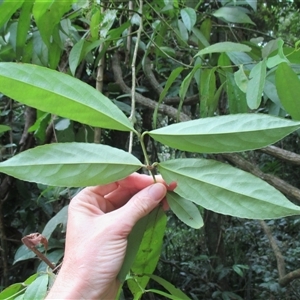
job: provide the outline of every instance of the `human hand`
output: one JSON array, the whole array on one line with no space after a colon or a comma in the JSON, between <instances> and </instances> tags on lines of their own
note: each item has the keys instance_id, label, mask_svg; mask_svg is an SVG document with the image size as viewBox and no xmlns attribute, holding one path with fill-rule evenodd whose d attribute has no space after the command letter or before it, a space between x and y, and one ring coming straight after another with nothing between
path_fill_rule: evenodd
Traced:
<instances>
[{"instance_id":1,"label":"human hand","mask_svg":"<svg viewBox=\"0 0 300 300\"><path fill-rule=\"evenodd\" d=\"M126 250L128 235L137 221L151 212L166 195L167 187L161 178L157 178L158 183L153 184L153 179L149 176L135 173L117 182L101 186L84 188L79 194L74 197L69 206L68 215L65 255L62 267L52 288L46 299L114 299L120 284L116 278L122 265ZM168 188L172 189L176 186Z\"/></svg>"}]
</instances>

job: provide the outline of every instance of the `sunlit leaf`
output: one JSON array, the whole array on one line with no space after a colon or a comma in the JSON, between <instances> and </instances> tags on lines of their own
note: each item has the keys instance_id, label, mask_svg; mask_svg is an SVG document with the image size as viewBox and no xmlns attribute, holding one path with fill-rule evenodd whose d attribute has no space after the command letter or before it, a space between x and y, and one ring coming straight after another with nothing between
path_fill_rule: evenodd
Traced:
<instances>
[{"instance_id":1,"label":"sunlit leaf","mask_svg":"<svg viewBox=\"0 0 300 300\"><path fill-rule=\"evenodd\" d=\"M251 70L249 77L250 79L248 83L247 88L246 95L247 103L250 109L257 109L261 103L264 86L265 82L266 74L266 60L264 60L260 62Z\"/></svg>"},{"instance_id":2,"label":"sunlit leaf","mask_svg":"<svg viewBox=\"0 0 300 300\"><path fill-rule=\"evenodd\" d=\"M71 76L52 70L46 68L28 64L6 63L0 63L0 92L20 102L35 108L83 123L93 126L126 131L134 130L132 125L125 115L105 96L87 84Z\"/></svg>"},{"instance_id":3,"label":"sunlit leaf","mask_svg":"<svg viewBox=\"0 0 300 300\"><path fill-rule=\"evenodd\" d=\"M168 192L166 196L168 204L169 204L170 208L179 219L186 224L191 227L196 229L200 228L204 225L202 217L198 209L192 202L185 199L180 196L174 192Z\"/></svg>"},{"instance_id":4,"label":"sunlit leaf","mask_svg":"<svg viewBox=\"0 0 300 300\"><path fill-rule=\"evenodd\" d=\"M171 125L148 132L153 139L179 150L202 153L219 153L243 151L257 149L276 142L299 128L300 128L300 122L296 122L263 114L237 114L232 115L204 118Z\"/></svg>"},{"instance_id":5,"label":"sunlit leaf","mask_svg":"<svg viewBox=\"0 0 300 300\"><path fill-rule=\"evenodd\" d=\"M0 172L5 173L9 175L26 181L30 181L55 186L73 187L90 186L109 183L124 178L140 168L142 164L139 160L132 155L122 150L108 146L99 144L77 143L62 143L60 144L53 144L41 146L23 152L0 164Z\"/></svg>"},{"instance_id":6,"label":"sunlit leaf","mask_svg":"<svg viewBox=\"0 0 300 300\"><path fill-rule=\"evenodd\" d=\"M21 7L24 1L25 0L13 1L9 0L5 0L0 2L0 28L6 23L17 10L17 9Z\"/></svg>"},{"instance_id":7,"label":"sunlit leaf","mask_svg":"<svg viewBox=\"0 0 300 300\"><path fill-rule=\"evenodd\" d=\"M163 242L163 239L167 221L167 218L162 208L160 207L153 212L156 212L151 214L151 218L148 218L148 224L137 254L134 263L131 268L131 273L141 275L146 273L151 274L153 273L155 269L159 259ZM128 280L127 283L129 288L134 295L140 291L141 289L145 289L148 283L149 278L145 276L138 276L133 280Z\"/></svg>"},{"instance_id":8,"label":"sunlit leaf","mask_svg":"<svg viewBox=\"0 0 300 300\"><path fill-rule=\"evenodd\" d=\"M177 186L174 191L184 198L194 202L209 210L219 213L243 218L258 219L269 219L278 218L291 215L296 215L300 214L300 208L288 200L277 190L262 180L251 174L238 169L226 164L212 160L200 159L177 159L160 163L157 168L167 183L173 182L177 182Z\"/></svg>"},{"instance_id":9,"label":"sunlit leaf","mask_svg":"<svg viewBox=\"0 0 300 300\"><path fill-rule=\"evenodd\" d=\"M182 292L182 291L178 289L172 284L166 280L156 275L152 274L147 274L145 275L150 277L150 278L158 283L162 286L172 295L178 298L175 299L186 300L190 300L190 298Z\"/></svg>"},{"instance_id":10,"label":"sunlit leaf","mask_svg":"<svg viewBox=\"0 0 300 300\"><path fill-rule=\"evenodd\" d=\"M28 32L30 25L32 11L33 3L34 5L34 0L27 0L23 3L17 27L16 49L16 51L18 59L20 59L24 50L26 43Z\"/></svg>"},{"instance_id":11,"label":"sunlit leaf","mask_svg":"<svg viewBox=\"0 0 300 300\"><path fill-rule=\"evenodd\" d=\"M299 97L300 93L300 81L297 75L287 63L281 63L277 68L275 77L276 85L277 92L282 105L287 112L291 115L294 120L300 120L300 101Z\"/></svg>"},{"instance_id":12,"label":"sunlit leaf","mask_svg":"<svg viewBox=\"0 0 300 300\"><path fill-rule=\"evenodd\" d=\"M205 54L215 53L230 52L247 52L251 51L251 48L249 46L238 43L228 42L221 42L209 46L199 51L196 55L197 56L201 56Z\"/></svg>"}]
</instances>

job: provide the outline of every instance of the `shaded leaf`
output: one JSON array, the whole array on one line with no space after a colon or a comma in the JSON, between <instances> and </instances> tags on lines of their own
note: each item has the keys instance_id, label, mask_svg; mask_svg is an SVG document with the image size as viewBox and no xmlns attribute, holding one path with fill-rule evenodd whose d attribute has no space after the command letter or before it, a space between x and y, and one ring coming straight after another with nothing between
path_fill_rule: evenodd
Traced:
<instances>
[{"instance_id":1,"label":"shaded leaf","mask_svg":"<svg viewBox=\"0 0 300 300\"><path fill-rule=\"evenodd\" d=\"M220 8L212 14L214 16L226 22L235 23L246 23L255 25L255 24L246 13L241 10L240 8L236 7L225 7L225 6Z\"/></svg>"},{"instance_id":2,"label":"shaded leaf","mask_svg":"<svg viewBox=\"0 0 300 300\"><path fill-rule=\"evenodd\" d=\"M71 76L52 70L42 67L28 64L6 63L0 63L0 92L20 102L32 107L86 124L93 126L98 127L127 131L134 130L132 125L125 115L105 96L87 84ZM12 90L11 86L15 87Z\"/></svg>"},{"instance_id":3,"label":"shaded leaf","mask_svg":"<svg viewBox=\"0 0 300 300\"><path fill-rule=\"evenodd\" d=\"M264 60L260 62L251 70L249 77L250 79L248 83L247 88L246 95L247 103L250 109L257 109L260 105L262 98L266 75L266 60Z\"/></svg>"},{"instance_id":4,"label":"shaded leaf","mask_svg":"<svg viewBox=\"0 0 300 300\"><path fill-rule=\"evenodd\" d=\"M34 300L32 299L39 300L44 300L47 293L48 279L49 279L48 274L44 274L36 278L36 280L28 286L24 295L24 300Z\"/></svg>"},{"instance_id":5,"label":"shaded leaf","mask_svg":"<svg viewBox=\"0 0 300 300\"><path fill-rule=\"evenodd\" d=\"M159 163L158 169L167 183L174 181L178 182L175 190L181 197L194 202L209 210L223 214L242 218L259 219L267 219L280 218L285 216L296 215L300 214L300 208L292 203L283 195L277 190L262 180L251 174L238 169L226 164L212 160L200 159L178 159Z\"/></svg>"},{"instance_id":6,"label":"shaded leaf","mask_svg":"<svg viewBox=\"0 0 300 300\"><path fill-rule=\"evenodd\" d=\"M36 256L34 252L33 252L28 248L24 245L20 246L15 254L14 260L13 264L14 264L20 261L30 259L35 257Z\"/></svg>"},{"instance_id":7,"label":"shaded leaf","mask_svg":"<svg viewBox=\"0 0 300 300\"><path fill-rule=\"evenodd\" d=\"M300 122L296 122L267 115L261 114L238 114L232 115L204 118L171 125L148 132L153 139L179 150L202 153L219 153L243 151L257 149L276 142L296 130L300 127Z\"/></svg>"},{"instance_id":8,"label":"shaded leaf","mask_svg":"<svg viewBox=\"0 0 300 300\"><path fill-rule=\"evenodd\" d=\"M174 192L167 192L166 198L170 208L179 219L190 227L198 229L202 227L204 225L202 217L198 209L192 202L185 199L180 196Z\"/></svg>"},{"instance_id":9,"label":"shaded leaf","mask_svg":"<svg viewBox=\"0 0 300 300\"><path fill-rule=\"evenodd\" d=\"M184 24L189 31L191 31L195 24L197 19L196 13L194 9L190 7L186 7L182 9L181 8L180 13L181 17Z\"/></svg>"},{"instance_id":10,"label":"shaded leaf","mask_svg":"<svg viewBox=\"0 0 300 300\"><path fill-rule=\"evenodd\" d=\"M230 42L221 42L209 46L199 51L195 56L201 56L205 54L215 53L230 52L247 52L251 51L251 48L248 46L243 44Z\"/></svg>"},{"instance_id":11,"label":"shaded leaf","mask_svg":"<svg viewBox=\"0 0 300 300\"><path fill-rule=\"evenodd\" d=\"M50 237L58 225L62 224L62 227L65 229L67 221L68 213L68 206L65 206L53 217L49 220L43 230L42 234L45 238L49 240Z\"/></svg>"},{"instance_id":12,"label":"shaded leaf","mask_svg":"<svg viewBox=\"0 0 300 300\"><path fill-rule=\"evenodd\" d=\"M214 98L216 90L216 79L215 74L216 68L211 68L213 69L203 69L201 74L200 81L200 115L202 118L205 117L212 116L216 107L216 103L214 102Z\"/></svg>"},{"instance_id":13,"label":"shaded leaf","mask_svg":"<svg viewBox=\"0 0 300 300\"><path fill-rule=\"evenodd\" d=\"M239 70L234 73L234 78L236 83L240 90L244 93L246 93L249 80L244 71L243 66L244 65L240 65L239 68Z\"/></svg>"},{"instance_id":14,"label":"shaded leaf","mask_svg":"<svg viewBox=\"0 0 300 300\"><path fill-rule=\"evenodd\" d=\"M7 131L8 131L12 129L8 126L4 125L0 125L0 134Z\"/></svg>"},{"instance_id":15,"label":"shaded leaf","mask_svg":"<svg viewBox=\"0 0 300 300\"><path fill-rule=\"evenodd\" d=\"M124 178L140 168L142 164L139 160L132 155L122 150L99 144L77 143L63 143L59 144L53 144L41 146L23 152L0 164L0 172L5 173L12 176L26 181L30 181L55 186L71 187L90 186L109 183Z\"/></svg>"},{"instance_id":16,"label":"shaded leaf","mask_svg":"<svg viewBox=\"0 0 300 300\"><path fill-rule=\"evenodd\" d=\"M299 97L300 93L300 81L297 75L287 63L281 63L278 67L276 71L275 79L277 92L282 105L287 112L291 115L294 120L300 120L300 101Z\"/></svg>"},{"instance_id":17,"label":"shaded leaf","mask_svg":"<svg viewBox=\"0 0 300 300\"><path fill-rule=\"evenodd\" d=\"M239 89L234 79L234 75L230 72L226 72L226 84L227 94L228 100L229 110L231 114L246 113L249 111L246 99L246 94Z\"/></svg>"}]
</instances>

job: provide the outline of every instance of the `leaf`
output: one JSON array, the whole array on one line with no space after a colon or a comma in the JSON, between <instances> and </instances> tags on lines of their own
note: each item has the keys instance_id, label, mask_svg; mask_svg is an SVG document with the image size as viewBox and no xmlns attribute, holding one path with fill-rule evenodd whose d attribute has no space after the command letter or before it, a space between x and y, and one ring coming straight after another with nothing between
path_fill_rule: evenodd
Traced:
<instances>
[{"instance_id":1,"label":"leaf","mask_svg":"<svg viewBox=\"0 0 300 300\"><path fill-rule=\"evenodd\" d=\"M15 298L18 294L22 293L22 289L25 289L22 283L15 283L6 288L0 292L0 299L15 299Z\"/></svg>"},{"instance_id":2,"label":"leaf","mask_svg":"<svg viewBox=\"0 0 300 300\"><path fill-rule=\"evenodd\" d=\"M291 115L294 120L300 120L300 102L299 98L300 92L300 81L297 75L287 63L281 63L278 67L276 71L275 78L277 92L282 105L287 112Z\"/></svg>"},{"instance_id":3,"label":"leaf","mask_svg":"<svg viewBox=\"0 0 300 300\"><path fill-rule=\"evenodd\" d=\"M34 2L34 0L25 0L22 6L22 10L21 10L17 27L16 49L17 56L19 60L22 56L25 46L27 38L28 32L30 26L32 9Z\"/></svg>"},{"instance_id":4,"label":"leaf","mask_svg":"<svg viewBox=\"0 0 300 300\"><path fill-rule=\"evenodd\" d=\"M21 246L20 246L15 254L14 260L13 264L15 264L20 261L30 259L35 257L36 256L34 252L33 252L24 245L23 245Z\"/></svg>"},{"instance_id":5,"label":"leaf","mask_svg":"<svg viewBox=\"0 0 300 300\"><path fill-rule=\"evenodd\" d=\"M29 285L24 295L24 300L30 300L34 299L37 300L41 300L45 299L47 293L48 279L49 279L48 274L44 274L40 276L34 281L34 282Z\"/></svg>"},{"instance_id":6,"label":"leaf","mask_svg":"<svg viewBox=\"0 0 300 300\"><path fill-rule=\"evenodd\" d=\"M175 287L174 285L162 278L156 275L152 274L145 274L145 275L150 277L150 278L158 283L163 287L172 295L178 298L175 299L185 300L189 300L191 299L180 290Z\"/></svg>"},{"instance_id":7,"label":"leaf","mask_svg":"<svg viewBox=\"0 0 300 300\"><path fill-rule=\"evenodd\" d=\"M13 1L9 0L5 0L0 2L0 28L3 27L3 26L11 17L22 5L24 1L24 0Z\"/></svg>"},{"instance_id":8,"label":"leaf","mask_svg":"<svg viewBox=\"0 0 300 300\"><path fill-rule=\"evenodd\" d=\"M198 29L194 27L193 26L192 31L198 40L204 47L208 47L210 45L203 33Z\"/></svg>"},{"instance_id":9,"label":"leaf","mask_svg":"<svg viewBox=\"0 0 300 300\"><path fill-rule=\"evenodd\" d=\"M140 168L142 164L139 160L132 155L122 150L99 144L77 143L62 143L60 144L51 144L37 147L23 152L0 164L0 172L7 174L25 181L30 181L55 186L72 187L91 186L113 182L124 178Z\"/></svg>"},{"instance_id":10,"label":"leaf","mask_svg":"<svg viewBox=\"0 0 300 300\"><path fill-rule=\"evenodd\" d=\"M8 126L4 125L0 125L0 134L2 134L2 133L10 130L12 129Z\"/></svg>"},{"instance_id":11,"label":"leaf","mask_svg":"<svg viewBox=\"0 0 300 300\"><path fill-rule=\"evenodd\" d=\"M232 52L247 52L251 51L251 48L249 46L238 43L228 42L221 42L209 46L199 51L195 56L201 56L207 54L213 53Z\"/></svg>"},{"instance_id":12,"label":"leaf","mask_svg":"<svg viewBox=\"0 0 300 300\"><path fill-rule=\"evenodd\" d=\"M182 41L186 42L188 40L189 36L187 29L184 24L181 20L178 20L178 23L179 35L182 40Z\"/></svg>"},{"instance_id":13,"label":"leaf","mask_svg":"<svg viewBox=\"0 0 300 300\"><path fill-rule=\"evenodd\" d=\"M137 254L134 262L131 268L131 272L134 274L141 275L146 273L151 274L153 273L156 267L161 253L161 249L163 244L163 239L167 221L167 218L162 208L158 207L151 215L151 218L148 218L146 231L145 232ZM135 276L134 280L128 280L127 283L129 288L134 295L140 291L141 289L145 289L148 283L149 278L145 276Z\"/></svg>"},{"instance_id":14,"label":"leaf","mask_svg":"<svg viewBox=\"0 0 300 300\"><path fill-rule=\"evenodd\" d=\"M61 227L65 228L66 226L68 214L68 206L65 206L53 217L49 220L43 230L42 234L48 241L56 227L61 224L64 225Z\"/></svg>"},{"instance_id":15,"label":"leaf","mask_svg":"<svg viewBox=\"0 0 300 300\"><path fill-rule=\"evenodd\" d=\"M121 268L118 274L117 279L122 283L124 282L127 276L128 275L133 264L143 238L149 219L154 212L153 210L150 214L144 217L137 222L134 226L127 239L127 245L125 257Z\"/></svg>"},{"instance_id":16,"label":"leaf","mask_svg":"<svg viewBox=\"0 0 300 300\"><path fill-rule=\"evenodd\" d=\"M165 181L169 183L173 181L177 181L177 186L174 191L182 197L195 203L209 210L226 215L229 215L242 218L257 219L267 219L280 218L285 216L296 215L300 214L300 208L289 201L277 190L262 180L253 175L233 167L229 165L212 160L200 159L176 159L163 162L158 165L158 169Z\"/></svg>"},{"instance_id":17,"label":"leaf","mask_svg":"<svg viewBox=\"0 0 300 300\"><path fill-rule=\"evenodd\" d=\"M246 0L246 2L247 2L250 7L251 5L251 8L255 11L257 11L257 0Z\"/></svg>"},{"instance_id":18,"label":"leaf","mask_svg":"<svg viewBox=\"0 0 300 300\"><path fill-rule=\"evenodd\" d=\"M191 31L195 24L197 20L197 18L196 13L194 9L190 7L186 7L182 9L181 8L180 13L181 17L183 22L185 26L188 30L189 31Z\"/></svg>"},{"instance_id":19,"label":"leaf","mask_svg":"<svg viewBox=\"0 0 300 300\"><path fill-rule=\"evenodd\" d=\"M296 130L300 127L300 122L296 122L262 114L237 114L232 115L212 117L189 121L171 125L158 129L149 132L149 135L156 140L171 147L184 151L203 153L217 153L234 152L251 150L260 148L276 142Z\"/></svg>"},{"instance_id":20,"label":"leaf","mask_svg":"<svg viewBox=\"0 0 300 300\"><path fill-rule=\"evenodd\" d=\"M192 202L185 199L180 196L174 192L167 192L166 198L171 210L172 210L175 215L183 222L189 226L193 228L199 229L199 228L203 227L203 220L201 215L198 209Z\"/></svg>"},{"instance_id":21,"label":"leaf","mask_svg":"<svg viewBox=\"0 0 300 300\"><path fill-rule=\"evenodd\" d=\"M267 61L267 67L270 69L278 65L283 62L289 63L289 61L286 57L283 51L283 47L284 43L282 39L278 39L277 41L278 49L278 53L274 56L268 58Z\"/></svg>"},{"instance_id":22,"label":"leaf","mask_svg":"<svg viewBox=\"0 0 300 300\"><path fill-rule=\"evenodd\" d=\"M248 107L246 98L246 94L239 89L234 79L234 75L230 72L226 72L226 79L227 96L230 114L247 113L248 111Z\"/></svg>"},{"instance_id":23,"label":"leaf","mask_svg":"<svg viewBox=\"0 0 300 300\"><path fill-rule=\"evenodd\" d=\"M75 72L77 67L83 58L84 54L84 49L85 41L86 40L82 39L75 44L71 50L69 57L69 67L71 72L73 76L75 76Z\"/></svg>"},{"instance_id":24,"label":"leaf","mask_svg":"<svg viewBox=\"0 0 300 300\"><path fill-rule=\"evenodd\" d=\"M213 69L206 69L202 70L201 76L200 79L200 114L201 118L211 116L214 112L216 106L214 102L214 97L216 90L216 79L215 74L216 68L211 68Z\"/></svg>"},{"instance_id":25,"label":"leaf","mask_svg":"<svg viewBox=\"0 0 300 300\"><path fill-rule=\"evenodd\" d=\"M183 67L179 67L175 69L171 72L171 73L167 80L166 84L163 90L160 95L159 100L155 108L155 110L153 116L153 127L156 128L157 118L158 110L159 106L162 102L167 94L168 91L175 80L184 69Z\"/></svg>"},{"instance_id":26,"label":"leaf","mask_svg":"<svg viewBox=\"0 0 300 300\"><path fill-rule=\"evenodd\" d=\"M239 8L237 7L222 7L220 8L212 14L214 16L226 22L235 23L240 23L251 24L255 25L255 23L250 19L248 15Z\"/></svg>"},{"instance_id":27,"label":"leaf","mask_svg":"<svg viewBox=\"0 0 300 300\"><path fill-rule=\"evenodd\" d=\"M127 131L134 130L133 126L124 114L105 96L87 84L71 76L52 70L42 67L28 64L6 63L0 63L0 92L20 102L43 111L58 115L67 118L92 126Z\"/></svg>"},{"instance_id":28,"label":"leaf","mask_svg":"<svg viewBox=\"0 0 300 300\"><path fill-rule=\"evenodd\" d=\"M35 0L34 6L32 11L38 28L41 34L43 40L49 49L52 42L52 37L54 30L55 26L60 22L63 15L70 10L72 4L73 4L74 0L66 0L62 1L58 0L51 0L47 1L43 0Z\"/></svg>"},{"instance_id":29,"label":"leaf","mask_svg":"<svg viewBox=\"0 0 300 300\"><path fill-rule=\"evenodd\" d=\"M249 82L248 78L245 73L243 67L243 65L240 65L239 68L239 70L234 73L234 78L236 83L240 90L244 93L246 93L248 84Z\"/></svg>"},{"instance_id":30,"label":"leaf","mask_svg":"<svg viewBox=\"0 0 300 300\"><path fill-rule=\"evenodd\" d=\"M262 98L266 75L266 61L264 58L264 60L258 63L251 71L249 77L250 79L248 83L246 94L247 103L250 109L257 109L260 105Z\"/></svg>"}]
</instances>

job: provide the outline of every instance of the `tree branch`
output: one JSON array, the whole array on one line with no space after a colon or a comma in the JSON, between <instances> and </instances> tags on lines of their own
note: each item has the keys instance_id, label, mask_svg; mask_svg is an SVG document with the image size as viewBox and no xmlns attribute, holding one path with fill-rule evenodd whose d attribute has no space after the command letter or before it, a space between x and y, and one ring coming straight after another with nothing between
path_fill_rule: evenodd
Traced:
<instances>
[{"instance_id":1,"label":"tree branch","mask_svg":"<svg viewBox=\"0 0 300 300\"><path fill-rule=\"evenodd\" d=\"M261 220L260 223L261 226L268 238L272 249L276 258L279 277L280 278L284 277L286 274L285 267L285 263L284 258L279 248L275 239L272 234L270 227L267 225L265 221Z\"/></svg>"},{"instance_id":2,"label":"tree branch","mask_svg":"<svg viewBox=\"0 0 300 300\"><path fill-rule=\"evenodd\" d=\"M120 58L118 53L113 54L112 63L112 67L114 75L116 82L120 87L123 92L127 94L131 94L131 91L130 87L128 87L124 81L122 76L122 72L120 64ZM136 102L145 106L153 110L154 110L157 104L157 102L149 98L145 97L140 94L136 92ZM159 107L158 111L163 114L167 115L173 119L177 119L177 109L167 105L163 104L162 103ZM180 121L186 121L191 120L189 116L183 113L180 113L179 118Z\"/></svg>"},{"instance_id":3,"label":"tree branch","mask_svg":"<svg viewBox=\"0 0 300 300\"><path fill-rule=\"evenodd\" d=\"M260 151L273 156L281 160L289 162L295 165L300 165L300 155L293 152L288 151L275 146L268 146L259 150Z\"/></svg>"}]
</instances>

